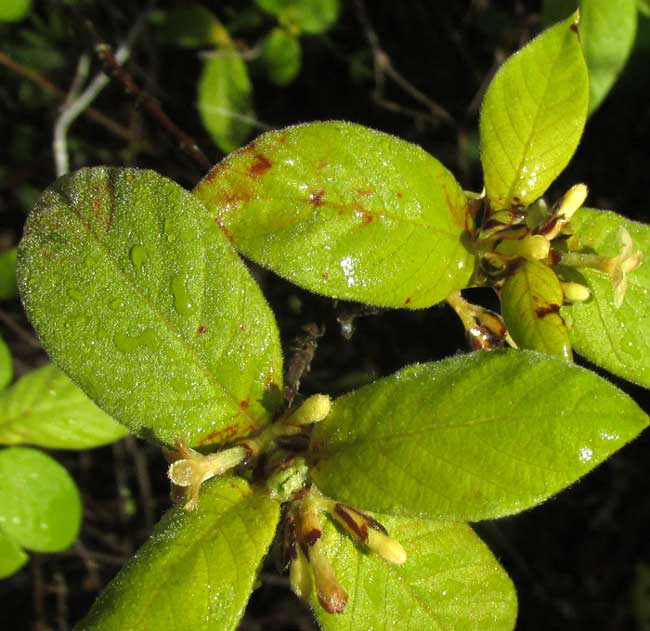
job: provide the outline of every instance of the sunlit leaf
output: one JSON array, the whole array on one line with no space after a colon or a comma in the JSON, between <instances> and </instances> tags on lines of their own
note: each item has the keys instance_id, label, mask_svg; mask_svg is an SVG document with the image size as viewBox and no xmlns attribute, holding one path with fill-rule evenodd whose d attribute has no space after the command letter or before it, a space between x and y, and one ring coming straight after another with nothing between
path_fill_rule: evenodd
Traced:
<instances>
[{"instance_id":1,"label":"sunlit leaf","mask_svg":"<svg viewBox=\"0 0 650 631\"><path fill-rule=\"evenodd\" d=\"M196 198L174 183L150 171L100 167L65 176L44 193L27 222L19 256L19 282L25 307L51 357L106 411L142 437L172 445L179 436L194 445L229 441L268 422L273 391L281 386L282 370L280 344L274 319L257 286L225 238Z\"/></svg>"},{"instance_id":2,"label":"sunlit leaf","mask_svg":"<svg viewBox=\"0 0 650 631\"><path fill-rule=\"evenodd\" d=\"M0 444L16 444L27 443L51 448L84 449L112 442L128 434L128 430L97 407L67 376L54 366L50 365L34 371L19 379L11 389L0 395Z\"/></svg>"},{"instance_id":3,"label":"sunlit leaf","mask_svg":"<svg viewBox=\"0 0 650 631\"><path fill-rule=\"evenodd\" d=\"M301 47L297 38L292 36L283 29L275 28L266 38L262 47L261 60L264 64L270 80L280 86L286 86L294 80L300 71L301 59Z\"/></svg>"},{"instance_id":4,"label":"sunlit leaf","mask_svg":"<svg viewBox=\"0 0 650 631\"><path fill-rule=\"evenodd\" d=\"M0 338L0 391L7 387L13 378L13 368L11 354L10 350L2 338Z\"/></svg>"},{"instance_id":5,"label":"sunlit leaf","mask_svg":"<svg viewBox=\"0 0 650 631\"><path fill-rule=\"evenodd\" d=\"M250 133L254 122L254 113L252 107L252 87L245 62L234 48L220 50L205 60L198 86L198 106L201 117L206 128L219 148L227 153L242 145Z\"/></svg>"},{"instance_id":6,"label":"sunlit leaf","mask_svg":"<svg viewBox=\"0 0 650 631\"><path fill-rule=\"evenodd\" d=\"M480 120L481 158L488 198L495 210L517 205L528 205L540 197L568 163L578 145L586 121L589 93L588 74L579 39L575 15L548 29L503 64L489 86L482 105Z\"/></svg>"},{"instance_id":7,"label":"sunlit leaf","mask_svg":"<svg viewBox=\"0 0 650 631\"><path fill-rule=\"evenodd\" d=\"M62 550L70 546L76 538L81 522L81 503L77 487L65 468L47 455L34 449L19 447L11 447L0 450L0 529L16 543L30 550L45 552Z\"/></svg>"},{"instance_id":8,"label":"sunlit leaf","mask_svg":"<svg viewBox=\"0 0 650 631\"><path fill-rule=\"evenodd\" d=\"M501 293L502 314L510 335L519 347L559 356L571 360L572 356L570 340L565 324L560 314L560 309L564 301L563 291L557 276L549 266L537 261L526 261L506 280Z\"/></svg>"},{"instance_id":9,"label":"sunlit leaf","mask_svg":"<svg viewBox=\"0 0 650 631\"><path fill-rule=\"evenodd\" d=\"M12 299L17 296L16 273L15 274L17 249L11 248L0 255L0 299Z\"/></svg>"},{"instance_id":10,"label":"sunlit leaf","mask_svg":"<svg viewBox=\"0 0 650 631\"><path fill-rule=\"evenodd\" d=\"M0 579L10 576L20 569L28 560L28 556L11 538L7 536L0 527Z\"/></svg>"},{"instance_id":11,"label":"sunlit leaf","mask_svg":"<svg viewBox=\"0 0 650 631\"><path fill-rule=\"evenodd\" d=\"M642 266L627 275L627 289L623 303L619 308L615 307L612 281L606 273L592 269L581 269L579 275L570 277L591 287L592 296L588 301L563 307L561 312L567 324L572 344L576 351L593 362L620 376L650 388L650 322L647 316L650 299L650 226L628 220L613 212L588 209L582 209L572 218L571 223L583 248L605 256L617 256L620 252L619 234L622 227L628 230L632 238L635 252L639 250L643 253Z\"/></svg>"},{"instance_id":12,"label":"sunlit leaf","mask_svg":"<svg viewBox=\"0 0 650 631\"><path fill-rule=\"evenodd\" d=\"M312 291L333 297L389 306L413 308L429 306L444 299L450 292L465 287L472 273L475 261L463 245L463 236L470 223L467 213L467 198L456 180L441 164L422 149L397 138L352 123L332 122L301 125L265 134L217 165L194 191L238 249L258 263Z\"/></svg>"},{"instance_id":13,"label":"sunlit leaf","mask_svg":"<svg viewBox=\"0 0 650 631\"><path fill-rule=\"evenodd\" d=\"M169 511L163 518L148 541L103 592L86 618L75 627L76 631L123 631L130 629L153 631L180 628L196 631L228 631L236 629L254 585L260 564L273 538L279 515L279 505L260 493L252 492L245 481L235 478L217 480L206 485L201 494L199 509L191 513L179 508Z\"/></svg>"},{"instance_id":14,"label":"sunlit leaf","mask_svg":"<svg viewBox=\"0 0 650 631\"><path fill-rule=\"evenodd\" d=\"M459 523L444 523L397 517L379 516L380 521L388 529L390 536L398 540L407 551L407 562L401 566L391 565L375 554L368 554L353 545L349 537L341 533L330 523L324 530L324 540L330 548L330 558L338 580L348 592L349 602L344 614L327 614L313 598L313 607L323 631L357 631L364 629L391 631L398 629L405 631L511 631L514 627L517 611L516 593L508 576L485 545L468 525Z\"/></svg>"},{"instance_id":15,"label":"sunlit leaf","mask_svg":"<svg viewBox=\"0 0 650 631\"><path fill-rule=\"evenodd\" d=\"M339 11L339 0L256 0L258 6L276 16L284 23L306 33L320 33L330 28L337 19Z\"/></svg>"},{"instance_id":16,"label":"sunlit leaf","mask_svg":"<svg viewBox=\"0 0 650 631\"><path fill-rule=\"evenodd\" d=\"M29 14L31 10L31 0L2 0L0 3L0 22L16 22L21 20Z\"/></svg>"},{"instance_id":17,"label":"sunlit leaf","mask_svg":"<svg viewBox=\"0 0 650 631\"><path fill-rule=\"evenodd\" d=\"M515 513L538 504L575 481L634 437L649 423L646 415L631 398L591 371L536 352L511 350L474 353L431 364L415 365L336 400L328 417L316 426L311 439L311 474L319 488L328 495L366 509L398 515L473 521Z\"/></svg>"}]
</instances>

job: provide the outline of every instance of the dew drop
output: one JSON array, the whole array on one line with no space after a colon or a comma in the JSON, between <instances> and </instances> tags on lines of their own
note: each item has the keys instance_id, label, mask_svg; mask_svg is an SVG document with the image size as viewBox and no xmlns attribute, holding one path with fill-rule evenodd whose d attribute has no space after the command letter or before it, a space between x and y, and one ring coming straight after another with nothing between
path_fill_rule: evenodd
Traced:
<instances>
[{"instance_id":1,"label":"dew drop","mask_svg":"<svg viewBox=\"0 0 650 631\"><path fill-rule=\"evenodd\" d=\"M168 217L164 221L163 229L168 242L171 243L175 241L176 237L173 231L173 226L172 222Z\"/></svg>"},{"instance_id":2,"label":"dew drop","mask_svg":"<svg viewBox=\"0 0 650 631\"><path fill-rule=\"evenodd\" d=\"M194 312L195 306L186 286L186 277L182 274L178 274L172 279L171 288L174 300L174 308L179 314L189 316Z\"/></svg>"},{"instance_id":3,"label":"dew drop","mask_svg":"<svg viewBox=\"0 0 650 631\"><path fill-rule=\"evenodd\" d=\"M145 265L148 259L148 254L144 246L140 244L136 244L131 248L130 255L131 260L135 268L138 272L143 273L144 271Z\"/></svg>"},{"instance_id":4,"label":"dew drop","mask_svg":"<svg viewBox=\"0 0 650 631\"><path fill-rule=\"evenodd\" d=\"M126 353L132 352L141 347L144 347L152 349L156 347L157 340L155 331L152 329L148 329L138 335L129 335L123 332L117 332L114 337L114 344L119 351Z\"/></svg>"},{"instance_id":5,"label":"dew drop","mask_svg":"<svg viewBox=\"0 0 650 631\"><path fill-rule=\"evenodd\" d=\"M635 339L628 331L621 337L621 350L626 354L636 360L642 360L642 355Z\"/></svg>"},{"instance_id":6,"label":"dew drop","mask_svg":"<svg viewBox=\"0 0 650 631\"><path fill-rule=\"evenodd\" d=\"M124 309L125 305L124 301L120 298L114 298L109 304L109 308L114 311L121 311Z\"/></svg>"}]
</instances>

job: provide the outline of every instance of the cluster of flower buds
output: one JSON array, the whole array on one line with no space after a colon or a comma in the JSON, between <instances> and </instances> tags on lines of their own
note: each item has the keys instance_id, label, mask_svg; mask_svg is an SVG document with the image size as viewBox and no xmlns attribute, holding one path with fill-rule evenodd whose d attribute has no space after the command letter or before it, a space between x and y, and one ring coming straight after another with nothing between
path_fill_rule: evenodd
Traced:
<instances>
[{"instance_id":1,"label":"cluster of flower buds","mask_svg":"<svg viewBox=\"0 0 650 631\"><path fill-rule=\"evenodd\" d=\"M302 498L291 506L285 522L286 530L285 550L290 562L290 582L292 589L300 598L308 599L314 586L320 604L328 613L343 613L348 601L348 595L337 579L327 553L326 545L323 539L323 527L322 520L324 513L341 526L344 531L360 545L380 556L390 563L401 565L406 561L406 552L400 543L390 537L384 527L370 515L324 496L313 485Z\"/></svg>"}]
</instances>

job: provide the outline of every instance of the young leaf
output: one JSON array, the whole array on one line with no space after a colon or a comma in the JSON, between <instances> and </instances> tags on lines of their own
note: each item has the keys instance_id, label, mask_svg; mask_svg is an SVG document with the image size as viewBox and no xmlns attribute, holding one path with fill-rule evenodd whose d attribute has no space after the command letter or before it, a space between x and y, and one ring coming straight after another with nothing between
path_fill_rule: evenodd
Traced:
<instances>
[{"instance_id":1,"label":"young leaf","mask_svg":"<svg viewBox=\"0 0 650 631\"><path fill-rule=\"evenodd\" d=\"M12 359L10 350L2 338L0 338L0 391L7 387L13 379L13 370Z\"/></svg>"},{"instance_id":2,"label":"young leaf","mask_svg":"<svg viewBox=\"0 0 650 631\"><path fill-rule=\"evenodd\" d=\"M85 449L113 442L128 434L128 430L101 410L63 373L53 365L48 365L32 372L21 378L11 389L0 395L0 444L14 445L24 443L59 449Z\"/></svg>"},{"instance_id":3,"label":"young leaf","mask_svg":"<svg viewBox=\"0 0 650 631\"><path fill-rule=\"evenodd\" d=\"M303 32L314 34L324 32L332 26L338 17L339 9L339 0L256 0L259 7L268 12L278 17L280 21Z\"/></svg>"},{"instance_id":4,"label":"young leaf","mask_svg":"<svg viewBox=\"0 0 650 631\"><path fill-rule=\"evenodd\" d=\"M363 628L378 631L439 631L451 629L455 631L510 631L514 628L517 611L516 593L508 576L485 545L468 525L459 523L445 523L381 515L379 519L391 536L403 545L407 553L407 562L402 566L388 564L377 555L367 554L355 547L350 538L342 534L330 523L326 525L323 536L330 551L330 560L337 578L348 592L349 601L345 611L337 615L327 614L313 597L314 611L324 631L358 631Z\"/></svg>"},{"instance_id":5,"label":"young leaf","mask_svg":"<svg viewBox=\"0 0 650 631\"><path fill-rule=\"evenodd\" d=\"M164 42L184 47L192 48L206 46L222 45L230 42L230 38L224 27L212 12L199 4L190 4L186 6L179 6L166 13L160 27L160 36Z\"/></svg>"},{"instance_id":6,"label":"young leaf","mask_svg":"<svg viewBox=\"0 0 650 631\"><path fill-rule=\"evenodd\" d=\"M19 256L19 282L25 307L50 355L98 405L138 435L170 445L180 436L190 445L227 442L268 422L273 392L281 388L282 358L275 321L258 288L231 246L196 198L174 183L150 171L101 167L82 170L60 179L44 193L27 222Z\"/></svg>"},{"instance_id":7,"label":"young leaf","mask_svg":"<svg viewBox=\"0 0 650 631\"><path fill-rule=\"evenodd\" d=\"M336 400L328 417L315 427L311 440L311 476L326 495L359 507L397 515L473 521L515 513L535 505L574 482L638 434L649 423L646 415L627 395L586 369L532 351L508 351L479 352L434 363L413 366Z\"/></svg>"},{"instance_id":8,"label":"young leaf","mask_svg":"<svg viewBox=\"0 0 650 631\"><path fill-rule=\"evenodd\" d=\"M261 56L261 60L264 64L270 80L280 86L286 86L294 80L300 71L301 59L301 47L298 39L290 34L285 29L275 28L264 40Z\"/></svg>"},{"instance_id":9,"label":"young leaf","mask_svg":"<svg viewBox=\"0 0 650 631\"><path fill-rule=\"evenodd\" d=\"M454 177L423 149L391 136L351 123L329 122L302 125L264 134L249 145L227 157L210 172L194 191L239 250L251 258L306 289L329 296L387 306L415 308L431 306L468 283L475 261L461 242L469 222L466 196Z\"/></svg>"},{"instance_id":10,"label":"young leaf","mask_svg":"<svg viewBox=\"0 0 650 631\"><path fill-rule=\"evenodd\" d=\"M31 0L3 0L0 3L0 22L16 22L21 20L27 16L31 9Z\"/></svg>"},{"instance_id":11,"label":"young leaf","mask_svg":"<svg viewBox=\"0 0 650 631\"><path fill-rule=\"evenodd\" d=\"M552 269L540 261L525 261L505 282L501 294L502 315L509 332L513 339L520 348L529 349L563 357L571 361L572 357L570 339L564 322L559 312L564 299L561 283Z\"/></svg>"},{"instance_id":12,"label":"young leaf","mask_svg":"<svg viewBox=\"0 0 650 631\"><path fill-rule=\"evenodd\" d=\"M485 95L480 117L481 157L488 199L495 210L521 205L529 205L542 195L567 164L576 149L586 121L589 95L588 74L579 39L576 23L577 17L573 15L542 33L519 52L508 59L496 74Z\"/></svg>"},{"instance_id":13,"label":"young leaf","mask_svg":"<svg viewBox=\"0 0 650 631\"><path fill-rule=\"evenodd\" d=\"M0 299L12 299L17 297L16 274L16 262L17 248L11 248L0 255Z\"/></svg>"},{"instance_id":14,"label":"young leaf","mask_svg":"<svg viewBox=\"0 0 650 631\"><path fill-rule=\"evenodd\" d=\"M252 104L252 88L245 63L234 47L227 47L215 53L205 61L198 85L198 107L203 123L217 145L221 150L227 153L240 146L250 133L254 119Z\"/></svg>"},{"instance_id":15,"label":"young leaf","mask_svg":"<svg viewBox=\"0 0 650 631\"><path fill-rule=\"evenodd\" d=\"M86 618L75 627L75 631L122 631L129 629L156 631L181 627L193 631L228 631L236 628L254 585L259 566L273 538L279 517L279 505L265 495L252 491L246 482L237 478L227 478L208 483L202 491L200 508L192 513L179 508L172 509L164 516L149 540L102 593Z\"/></svg>"},{"instance_id":16,"label":"young leaf","mask_svg":"<svg viewBox=\"0 0 650 631\"><path fill-rule=\"evenodd\" d=\"M561 311L568 327L571 342L576 351L593 362L622 377L650 388L650 322L643 314L647 313L650 296L650 226L628 220L613 212L582 208L571 220L578 239L584 249L606 256L617 256L620 252L619 236L621 228L627 229L632 238L634 251L641 250L644 256L640 267L627 275L627 289L622 305L617 308L614 301L614 292L611 279L605 272L583 268L575 279L589 286L593 295L585 302L564 306Z\"/></svg>"},{"instance_id":17,"label":"young leaf","mask_svg":"<svg viewBox=\"0 0 650 631\"><path fill-rule=\"evenodd\" d=\"M46 454L30 448L12 447L0 451L0 527L8 537L21 546L30 550L43 552L63 550L71 545L77 536L81 521L81 502L77 487L65 468Z\"/></svg>"},{"instance_id":18,"label":"young leaf","mask_svg":"<svg viewBox=\"0 0 650 631\"><path fill-rule=\"evenodd\" d=\"M634 44L637 24L637 0L618 0L614 3L610 0L581 0L580 5L580 32L582 45L589 72L590 97L589 104L590 113L596 110L619 76L630 54Z\"/></svg>"},{"instance_id":19,"label":"young leaf","mask_svg":"<svg viewBox=\"0 0 650 631\"><path fill-rule=\"evenodd\" d=\"M9 537L3 531L0 527L0 579L10 576L20 569L28 560L28 555Z\"/></svg>"}]
</instances>

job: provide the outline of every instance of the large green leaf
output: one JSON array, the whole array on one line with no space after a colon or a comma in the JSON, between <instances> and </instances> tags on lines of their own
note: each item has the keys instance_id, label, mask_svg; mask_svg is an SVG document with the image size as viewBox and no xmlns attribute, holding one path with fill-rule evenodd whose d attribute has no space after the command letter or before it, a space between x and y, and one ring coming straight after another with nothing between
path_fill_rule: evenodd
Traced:
<instances>
[{"instance_id":1,"label":"large green leaf","mask_svg":"<svg viewBox=\"0 0 650 631\"><path fill-rule=\"evenodd\" d=\"M344 614L327 614L313 597L314 611L324 631L358 631L368 629L376 631L449 631L511 631L514 627L517 611L516 593L510 579L485 545L467 524L431 522L427 520L378 516L381 522L404 547L407 553L407 562L400 566L388 564L377 555L364 553L330 523L324 528L324 540L329 547L329 555L337 578L348 592L349 601Z\"/></svg>"},{"instance_id":2,"label":"large green leaf","mask_svg":"<svg viewBox=\"0 0 650 631\"><path fill-rule=\"evenodd\" d=\"M271 31L264 41L262 49L261 58L270 80L280 86L285 86L291 83L299 73L301 64L301 48L299 40L283 29L277 28Z\"/></svg>"},{"instance_id":3,"label":"large green leaf","mask_svg":"<svg viewBox=\"0 0 650 631\"><path fill-rule=\"evenodd\" d=\"M115 441L128 434L128 430L101 410L63 373L52 364L34 371L23 377L9 390L0 396L0 444L16 444L27 443L51 448L74 449L86 449Z\"/></svg>"},{"instance_id":4,"label":"large green leaf","mask_svg":"<svg viewBox=\"0 0 650 631\"><path fill-rule=\"evenodd\" d=\"M7 387L13 378L13 367L11 353L9 348L3 339L0 336L0 391Z\"/></svg>"},{"instance_id":5,"label":"large green leaf","mask_svg":"<svg viewBox=\"0 0 650 631\"><path fill-rule=\"evenodd\" d=\"M506 61L496 74L485 95L480 116L481 157L488 197L494 210L517 205L528 205L540 197L568 163L578 145L586 121L589 95L588 74L578 35L575 15L547 30Z\"/></svg>"},{"instance_id":6,"label":"large green leaf","mask_svg":"<svg viewBox=\"0 0 650 631\"><path fill-rule=\"evenodd\" d=\"M150 539L102 593L86 618L75 627L76 631L124 631L128 629L143 631L160 631L179 628L195 631L228 631L236 628L254 585L259 566L273 538L279 517L279 505L265 495L251 491L246 482L236 478L214 480L202 488L199 510L189 513L180 508L169 511L159 523Z\"/></svg>"},{"instance_id":7,"label":"large green leaf","mask_svg":"<svg viewBox=\"0 0 650 631\"><path fill-rule=\"evenodd\" d=\"M254 281L228 242L197 199L176 184L152 172L99 167L63 177L44 193L28 220L19 255L19 282L25 307L50 355L101 407L140 436L172 445L179 436L192 445L225 442L267 423L272 392L282 385L281 352L274 318Z\"/></svg>"},{"instance_id":8,"label":"large green leaf","mask_svg":"<svg viewBox=\"0 0 650 631\"><path fill-rule=\"evenodd\" d=\"M13 447L0 450L0 529L16 543L28 549L41 552L62 550L70 546L76 538L81 522L81 503L78 489L66 469L46 454L30 448Z\"/></svg>"},{"instance_id":9,"label":"large green leaf","mask_svg":"<svg viewBox=\"0 0 650 631\"><path fill-rule=\"evenodd\" d=\"M582 269L576 280L583 280L590 288L593 294L588 301L563 307L561 313L567 324L572 344L576 351L595 363L618 375L650 388L650 226L628 220L613 212L582 208L570 221L583 248L608 256L617 256L620 252L619 234L622 227L628 230L633 240L635 251L641 250L644 256L640 267L627 275L628 288L623 303L619 308L615 306L612 282L606 273L590 269Z\"/></svg>"},{"instance_id":10,"label":"large green leaf","mask_svg":"<svg viewBox=\"0 0 650 631\"><path fill-rule=\"evenodd\" d=\"M254 115L252 107L252 87L245 62L234 48L227 47L216 52L205 61L198 84L198 108L204 125L219 148L227 153L242 145L250 133L254 122Z\"/></svg>"},{"instance_id":11,"label":"large green leaf","mask_svg":"<svg viewBox=\"0 0 650 631\"><path fill-rule=\"evenodd\" d=\"M522 263L506 281L501 293L502 314L509 333L519 347L556 355L572 360L572 353L568 332L560 313L564 298L562 288L556 275L550 267L538 261L527 261Z\"/></svg>"},{"instance_id":12,"label":"large green leaf","mask_svg":"<svg viewBox=\"0 0 650 631\"><path fill-rule=\"evenodd\" d=\"M3 0L0 3L0 22L14 22L19 21L26 17L31 10L31 0Z\"/></svg>"},{"instance_id":13,"label":"large green leaf","mask_svg":"<svg viewBox=\"0 0 650 631\"><path fill-rule=\"evenodd\" d=\"M339 0L256 0L258 6L276 16L284 23L307 33L320 33L331 27L338 17L339 9Z\"/></svg>"},{"instance_id":14,"label":"large green leaf","mask_svg":"<svg viewBox=\"0 0 650 631\"><path fill-rule=\"evenodd\" d=\"M0 527L0 579L5 578L13 574L21 568L28 560L28 555L9 537L4 532Z\"/></svg>"},{"instance_id":15,"label":"large green leaf","mask_svg":"<svg viewBox=\"0 0 650 631\"><path fill-rule=\"evenodd\" d=\"M392 136L350 123L329 122L307 124L264 134L248 146L227 157L210 172L194 191L237 247L250 258L311 291L333 297L389 306L414 308L431 306L468 283L475 262L463 245L462 238L468 224L466 196L452 175L436 160L420 148Z\"/></svg>"},{"instance_id":16,"label":"large green leaf","mask_svg":"<svg viewBox=\"0 0 650 631\"><path fill-rule=\"evenodd\" d=\"M635 436L649 423L646 415L627 395L590 371L558 359L532 352L511 350L474 353L431 364L415 365L336 400L328 417L316 426L311 441L311 474L323 493L362 508L398 515L472 521L508 515L536 505L582 476Z\"/></svg>"},{"instance_id":17,"label":"large green leaf","mask_svg":"<svg viewBox=\"0 0 650 631\"><path fill-rule=\"evenodd\" d=\"M11 248L0 255L0 299L12 299L17 296L16 275L16 262L17 248Z\"/></svg>"}]
</instances>

